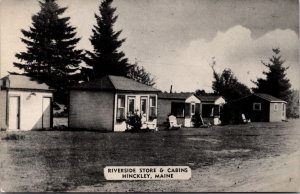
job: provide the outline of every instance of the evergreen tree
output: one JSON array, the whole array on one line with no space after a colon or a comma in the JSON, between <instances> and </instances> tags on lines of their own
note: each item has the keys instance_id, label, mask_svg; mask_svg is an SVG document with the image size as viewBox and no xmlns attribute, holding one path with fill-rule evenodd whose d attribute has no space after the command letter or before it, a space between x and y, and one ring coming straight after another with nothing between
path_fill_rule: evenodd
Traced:
<instances>
[{"instance_id":1,"label":"evergreen tree","mask_svg":"<svg viewBox=\"0 0 300 194\"><path fill-rule=\"evenodd\" d=\"M269 59L269 63L262 62L262 64L268 68L268 71L264 71L263 74L266 75L266 79L260 78L256 81L252 81L257 87L252 89L254 92L261 93L265 93L274 96L283 100L288 100L288 96L292 93L290 89L291 85L286 77L286 73L285 73L288 68L283 66L285 60L282 60L280 54L280 49L278 48L274 48L273 51L274 55Z\"/></svg>"},{"instance_id":2,"label":"evergreen tree","mask_svg":"<svg viewBox=\"0 0 300 194\"><path fill-rule=\"evenodd\" d=\"M141 67L136 64L134 64L129 70L127 77L128 77L138 82L145 84L149 86L151 86L155 85L155 80L152 76L151 78L151 74L146 71L144 67Z\"/></svg>"},{"instance_id":3,"label":"evergreen tree","mask_svg":"<svg viewBox=\"0 0 300 194\"><path fill-rule=\"evenodd\" d=\"M39 79L56 89L55 96L55 101L67 103L66 87L76 82L74 75L78 68L82 55L82 50L75 49L76 45L81 38L75 38L76 34L76 28L72 27L69 23L70 18L61 16L67 8L60 8L55 0L44 0L39 2L41 10L36 14L32 16L32 27L28 30L21 29L21 31L25 38L21 38L22 42L26 43L27 51L18 53L15 55L21 62L13 64L20 69L25 71L25 74Z\"/></svg>"},{"instance_id":4,"label":"evergreen tree","mask_svg":"<svg viewBox=\"0 0 300 194\"><path fill-rule=\"evenodd\" d=\"M86 51L86 55L85 60L86 64L92 68L91 70L87 68L83 68L83 72L88 75L89 78L92 79L98 78L107 75L116 75L127 76L129 69L133 66L128 63L128 60L123 52L118 50L121 46L125 39L118 40L118 38L122 31L121 30L116 32L113 31L113 27L118 17L113 14L117 10L111 6L113 0L103 0L100 5L99 8L100 15L95 14L96 21L97 23L92 30L92 35L90 39L94 52Z\"/></svg>"}]
</instances>

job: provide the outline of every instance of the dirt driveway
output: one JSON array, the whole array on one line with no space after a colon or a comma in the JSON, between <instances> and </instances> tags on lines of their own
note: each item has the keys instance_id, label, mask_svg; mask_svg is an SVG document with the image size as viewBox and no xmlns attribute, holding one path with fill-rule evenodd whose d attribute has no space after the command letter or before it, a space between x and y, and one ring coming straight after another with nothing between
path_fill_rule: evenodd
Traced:
<instances>
[{"instance_id":1,"label":"dirt driveway","mask_svg":"<svg viewBox=\"0 0 300 194\"><path fill-rule=\"evenodd\" d=\"M234 160L226 164L219 163L209 167L193 170L191 180L185 181L138 181L116 182L107 183L103 186L102 184L90 186L83 186L71 191L82 192L163 192L300 192L300 153L299 151L289 155L283 155L275 157L271 157L246 161Z\"/></svg>"}]
</instances>

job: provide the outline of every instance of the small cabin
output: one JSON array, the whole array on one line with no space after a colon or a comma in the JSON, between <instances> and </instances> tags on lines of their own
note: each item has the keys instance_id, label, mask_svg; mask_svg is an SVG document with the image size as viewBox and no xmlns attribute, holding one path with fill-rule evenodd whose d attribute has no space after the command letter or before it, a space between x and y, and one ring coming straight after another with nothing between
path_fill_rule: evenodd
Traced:
<instances>
[{"instance_id":1,"label":"small cabin","mask_svg":"<svg viewBox=\"0 0 300 194\"><path fill-rule=\"evenodd\" d=\"M70 88L69 123L69 128L93 130L118 131L125 131L127 128L126 120L129 115L137 114L146 115L146 120L155 124L155 128L157 121L157 94L159 90L153 87L142 84L126 77L109 75L104 77L87 82L84 82Z\"/></svg>"},{"instance_id":2,"label":"small cabin","mask_svg":"<svg viewBox=\"0 0 300 194\"><path fill-rule=\"evenodd\" d=\"M224 97L217 95L198 95L200 96L196 96L201 100L201 114L203 119L205 123L209 123L213 125L220 125L221 123L221 119L220 119L222 111L223 106L226 102L224 98Z\"/></svg>"},{"instance_id":3,"label":"small cabin","mask_svg":"<svg viewBox=\"0 0 300 194\"><path fill-rule=\"evenodd\" d=\"M52 112L53 90L47 85L33 78L23 75L9 75L0 79L0 128L3 130L25 130L46 129L52 127Z\"/></svg>"},{"instance_id":4,"label":"small cabin","mask_svg":"<svg viewBox=\"0 0 300 194\"><path fill-rule=\"evenodd\" d=\"M254 93L250 95L239 99L231 103L234 105L235 109L238 109L240 114L245 114L246 118L247 118L254 122L277 122L279 121L286 120L286 106L287 102L277 98L268 94L256 93Z\"/></svg>"},{"instance_id":5,"label":"small cabin","mask_svg":"<svg viewBox=\"0 0 300 194\"><path fill-rule=\"evenodd\" d=\"M200 113L200 105L201 101L200 100L195 94L191 93L168 93L164 92L166 93L159 93L158 96L158 125L164 125L166 121L167 123L168 116L172 114L172 115L176 116L177 120L177 123L183 125L181 126L189 127L193 127L192 118L192 117L196 112Z\"/></svg>"}]
</instances>

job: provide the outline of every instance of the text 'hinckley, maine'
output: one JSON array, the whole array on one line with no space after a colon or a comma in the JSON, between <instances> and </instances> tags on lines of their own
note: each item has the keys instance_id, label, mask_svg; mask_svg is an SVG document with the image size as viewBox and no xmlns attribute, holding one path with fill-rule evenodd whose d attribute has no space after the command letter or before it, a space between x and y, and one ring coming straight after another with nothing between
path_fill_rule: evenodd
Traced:
<instances>
[{"instance_id":1,"label":"text 'hinckley, maine'","mask_svg":"<svg viewBox=\"0 0 300 194\"><path fill-rule=\"evenodd\" d=\"M191 171L190 167L186 166L108 166L104 168L104 175L107 181L108 180L187 180L191 178Z\"/></svg>"}]
</instances>

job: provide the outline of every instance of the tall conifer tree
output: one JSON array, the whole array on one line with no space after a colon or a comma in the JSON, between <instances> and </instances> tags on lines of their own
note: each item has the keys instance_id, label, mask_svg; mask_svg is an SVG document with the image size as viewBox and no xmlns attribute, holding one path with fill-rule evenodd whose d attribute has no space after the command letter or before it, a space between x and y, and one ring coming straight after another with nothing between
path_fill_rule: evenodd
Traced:
<instances>
[{"instance_id":1,"label":"tall conifer tree","mask_svg":"<svg viewBox=\"0 0 300 194\"><path fill-rule=\"evenodd\" d=\"M53 87L56 89L55 96L55 100L60 102L67 103L66 87L76 82L74 74L77 70L82 57L82 51L75 48L80 39L75 37L76 35L76 28L72 27L69 22L70 18L61 16L67 8L60 8L56 1L57 0L44 0L39 2L41 10L36 14L32 16L32 26L27 30L22 29L21 31L25 38L20 39L26 44L27 52L20 52L15 55L20 61L13 64L20 69L25 71L25 74L35 77Z\"/></svg>"},{"instance_id":2,"label":"tall conifer tree","mask_svg":"<svg viewBox=\"0 0 300 194\"><path fill-rule=\"evenodd\" d=\"M93 33L90 39L91 43L93 47L93 52L86 51L85 61L88 66L92 67L92 71L84 67L83 72L87 74L90 79L98 78L107 75L116 75L127 76L129 69L133 66L128 63L128 60L123 52L118 50L121 46L125 39L118 40L118 38L122 31L114 32L113 27L118 17L113 14L117 10L111 6L113 0L103 0L100 5L99 8L100 15L95 14L96 24L92 30Z\"/></svg>"},{"instance_id":3,"label":"tall conifer tree","mask_svg":"<svg viewBox=\"0 0 300 194\"><path fill-rule=\"evenodd\" d=\"M273 51L274 55L269 59L269 63L262 62L262 64L268 68L268 71L264 71L263 74L265 74L267 78L260 78L256 81L252 81L257 87L252 89L254 92L261 93L266 93L274 96L283 100L288 100L288 97L291 93L291 89L290 91L291 84L289 83L289 79L286 78L286 70L289 68L283 66L285 60L282 60L280 54L280 49L278 48L274 48Z\"/></svg>"}]
</instances>

